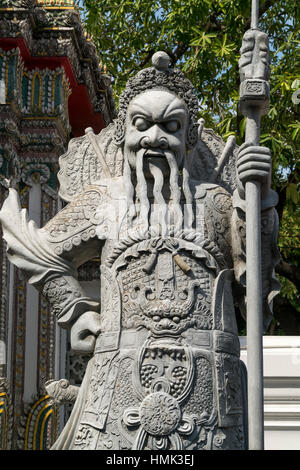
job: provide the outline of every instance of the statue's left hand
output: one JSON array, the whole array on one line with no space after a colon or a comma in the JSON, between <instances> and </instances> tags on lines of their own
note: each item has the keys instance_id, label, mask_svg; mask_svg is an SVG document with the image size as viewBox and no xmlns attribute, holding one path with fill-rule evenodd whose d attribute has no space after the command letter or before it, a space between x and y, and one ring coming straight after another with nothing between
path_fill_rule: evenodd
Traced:
<instances>
[{"instance_id":1,"label":"statue's left hand","mask_svg":"<svg viewBox=\"0 0 300 470\"><path fill-rule=\"evenodd\" d=\"M245 189L245 186L248 181L259 181L262 186L263 198L267 194L270 188L271 172L271 165L272 163L270 150L266 147L253 145L252 143L246 142L240 147L238 156L237 165L238 187L239 193L242 198L246 197L244 193Z\"/></svg>"},{"instance_id":2,"label":"statue's left hand","mask_svg":"<svg viewBox=\"0 0 300 470\"><path fill-rule=\"evenodd\" d=\"M97 335L100 333L100 316L98 312L92 311L87 311L80 316L74 323L71 328L70 335L71 343L71 347L73 351L83 354L93 352Z\"/></svg>"}]
</instances>

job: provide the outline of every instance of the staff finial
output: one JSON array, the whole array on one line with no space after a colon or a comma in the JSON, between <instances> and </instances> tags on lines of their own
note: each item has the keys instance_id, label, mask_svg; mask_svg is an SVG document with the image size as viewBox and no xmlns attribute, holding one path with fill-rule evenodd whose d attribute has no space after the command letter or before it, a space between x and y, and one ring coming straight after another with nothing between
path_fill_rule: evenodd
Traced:
<instances>
[{"instance_id":1,"label":"staff finial","mask_svg":"<svg viewBox=\"0 0 300 470\"><path fill-rule=\"evenodd\" d=\"M259 11L259 0L252 0L251 17L251 28L253 29L257 29L258 25Z\"/></svg>"}]
</instances>

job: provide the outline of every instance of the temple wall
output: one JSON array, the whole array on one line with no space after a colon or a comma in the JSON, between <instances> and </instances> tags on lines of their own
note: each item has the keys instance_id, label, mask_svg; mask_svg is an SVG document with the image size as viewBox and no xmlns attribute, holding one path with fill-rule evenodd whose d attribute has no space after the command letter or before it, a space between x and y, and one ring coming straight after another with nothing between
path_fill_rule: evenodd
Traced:
<instances>
[{"instance_id":1,"label":"temple wall","mask_svg":"<svg viewBox=\"0 0 300 470\"><path fill-rule=\"evenodd\" d=\"M300 450L300 340L300 336L265 336L263 339L264 353L264 413L265 447L266 450ZM246 337L240 337L241 347L241 358L247 365Z\"/></svg>"}]
</instances>

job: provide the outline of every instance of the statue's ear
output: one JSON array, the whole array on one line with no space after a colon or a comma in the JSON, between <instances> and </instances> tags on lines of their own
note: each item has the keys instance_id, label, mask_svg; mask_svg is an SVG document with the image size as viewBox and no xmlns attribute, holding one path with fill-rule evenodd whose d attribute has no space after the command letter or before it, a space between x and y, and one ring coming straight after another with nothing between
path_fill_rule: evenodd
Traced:
<instances>
[{"instance_id":1,"label":"statue's ear","mask_svg":"<svg viewBox=\"0 0 300 470\"><path fill-rule=\"evenodd\" d=\"M199 124L197 123L190 123L187 130L187 149L190 150L195 147L196 144L198 140L198 132Z\"/></svg>"},{"instance_id":2,"label":"statue's ear","mask_svg":"<svg viewBox=\"0 0 300 470\"><path fill-rule=\"evenodd\" d=\"M116 146L121 147L124 142L125 136L125 124L123 120L117 119L114 122L114 131L113 140Z\"/></svg>"}]
</instances>

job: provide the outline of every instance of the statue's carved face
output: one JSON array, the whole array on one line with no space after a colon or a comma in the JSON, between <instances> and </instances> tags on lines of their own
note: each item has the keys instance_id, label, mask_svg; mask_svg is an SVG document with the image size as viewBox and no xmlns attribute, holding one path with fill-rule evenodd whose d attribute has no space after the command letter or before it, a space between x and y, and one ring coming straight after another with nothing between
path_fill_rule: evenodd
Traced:
<instances>
[{"instance_id":1,"label":"statue's carved face","mask_svg":"<svg viewBox=\"0 0 300 470\"><path fill-rule=\"evenodd\" d=\"M124 150L126 153L131 168L136 169L136 157L137 153L143 151L144 172L146 176L149 176L149 163L160 168L165 176L169 173L170 169L166 159L166 152L172 153L176 159L178 167L181 168L186 151L186 136L188 121L188 114L185 103L168 91L160 90L149 90L135 97L130 104L127 114Z\"/></svg>"}]
</instances>

